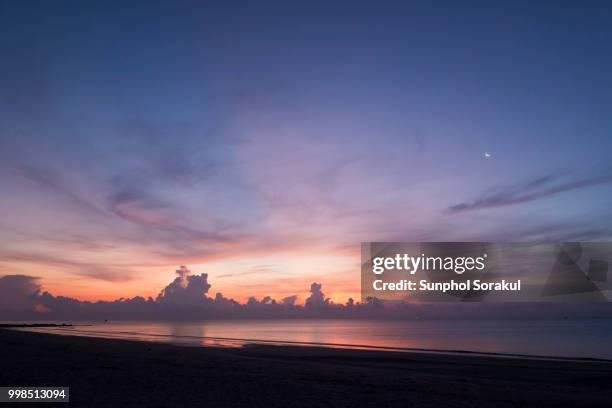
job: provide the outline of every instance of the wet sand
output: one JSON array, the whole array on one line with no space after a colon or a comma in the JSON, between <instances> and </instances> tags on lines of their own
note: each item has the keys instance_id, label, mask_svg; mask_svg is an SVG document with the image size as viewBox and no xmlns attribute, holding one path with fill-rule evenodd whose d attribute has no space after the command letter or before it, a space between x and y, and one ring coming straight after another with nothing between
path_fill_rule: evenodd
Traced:
<instances>
[{"instance_id":1,"label":"wet sand","mask_svg":"<svg viewBox=\"0 0 612 408\"><path fill-rule=\"evenodd\" d=\"M187 347L158 343L65 336L0 329L0 386L69 386L71 403L56 406L101 407L176 407L208 406L271 407L353 406L402 407L539 407L554 406L609 407L612 400L612 362L598 361L557 361L465 355L396 352L283 346L248 346L241 348ZM44 406L49 404L40 403L33 406Z\"/></svg>"}]
</instances>

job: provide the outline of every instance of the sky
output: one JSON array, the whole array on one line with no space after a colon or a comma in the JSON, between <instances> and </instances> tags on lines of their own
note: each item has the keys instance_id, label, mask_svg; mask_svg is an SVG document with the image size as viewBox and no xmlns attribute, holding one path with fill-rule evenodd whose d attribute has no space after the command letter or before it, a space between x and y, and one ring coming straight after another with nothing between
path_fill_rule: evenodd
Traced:
<instances>
[{"instance_id":1,"label":"sky","mask_svg":"<svg viewBox=\"0 0 612 408\"><path fill-rule=\"evenodd\" d=\"M360 243L370 241L604 241L612 239L612 6L609 2L355 2L207 2L201 1L131 2L0 1L0 276L19 274L38 277L43 288L55 294L90 300L157 295L182 264L195 273L207 273L211 290L243 302L249 297L298 295L298 303L308 298L311 282L321 282L333 301L359 296Z\"/></svg>"}]
</instances>

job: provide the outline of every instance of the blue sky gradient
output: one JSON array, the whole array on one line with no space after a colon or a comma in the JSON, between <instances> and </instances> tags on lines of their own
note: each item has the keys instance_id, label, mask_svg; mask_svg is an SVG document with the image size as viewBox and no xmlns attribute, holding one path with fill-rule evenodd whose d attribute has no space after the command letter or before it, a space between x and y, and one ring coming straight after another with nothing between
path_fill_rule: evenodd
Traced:
<instances>
[{"instance_id":1,"label":"blue sky gradient","mask_svg":"<svg viewBox=\"0 0 612 408\"><path fill-rule=\"evenodd\" d=\"M612 5L608 2L320 2L135 2L96 5L79 2L0 1L0 214L0 274L21 273L40 277L44 286L56 292L89 299L155 294L178 264L187 264L195 272L208 272L214 289L243 300L249 295L307 293L309 281L323 280L330 294L340 300L359 291L359 243L363 241L517 241L610 240L612 231Z\"/></svg>"}]
</instances>

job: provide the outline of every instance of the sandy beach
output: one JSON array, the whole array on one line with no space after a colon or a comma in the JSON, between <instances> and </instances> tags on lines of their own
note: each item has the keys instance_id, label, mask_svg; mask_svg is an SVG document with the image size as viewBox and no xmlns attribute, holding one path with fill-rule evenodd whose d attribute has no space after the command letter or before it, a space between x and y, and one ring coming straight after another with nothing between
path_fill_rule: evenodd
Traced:
<instances>
[{"instance_id":1,"label":"sandy beach","mask_svg":"<svg viewBox=\"0 0 612 408\"><path fill-rule=\"evenodd\" d=\"M609 406L612 395L612 362L598 361L557 361L477 356L273 346L248 346L240 348L188 347L157 343L65 336L0 329L1 358L0 381L1 386L70 386L70 406L97 407L171 407L210 406L287 407L338 406L456 407L581 406Z\"/></svg>"}]
</instances>

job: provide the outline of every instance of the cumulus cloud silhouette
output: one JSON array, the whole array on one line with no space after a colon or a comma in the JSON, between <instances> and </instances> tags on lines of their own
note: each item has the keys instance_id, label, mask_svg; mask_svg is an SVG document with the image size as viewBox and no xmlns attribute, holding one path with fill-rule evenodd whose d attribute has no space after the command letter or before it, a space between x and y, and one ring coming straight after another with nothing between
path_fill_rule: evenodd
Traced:
<instances>
[{"instance_id":1,"label":"cumulus cloud silhouette","mask_svg":"<svg viewBox=\"0 0 612 408\"><path fill-rule=\"evenodd\" d=\"M185 305L189 305L196 306L205 300L207 293L211 286L207 281L208 275L204 273L199 275L190 275L189 269L182 265L176 272L177 276L174 281L164 288L157 297L157 302L164 304Z\"/></svg>"},{"instance_id":2,"label":"cumulus cloud silhouette","mask_svg":"<svg viewBox=\"0 0 612 408\"><path fill-rule=\"evenodd\" d=\"M297 295L291 295L293 296L288 296L283 298L281 301L282 304L291 306L295 305L295 304L297 300Z\"/></svg>"},{"instance_id":3,"label":"cumulus cloud silhouette","mask_svg":"<svg viewBox=\"0 0 612 408\"><path fill-rule=\"evenodd\" d=\"M311 284L311 295L306 299L305 306L308 308L321 308L326 306L330 304L330 299L325 297L322 291L322 284L316 282Z\"/></svg>"},{"instance_id":4,"label":"cumulus cloud silhouette","mask_svg":"<svg viewBox=\"0 0 612 408\"><path fill-rule=\"evenodd\" d=\"M4 310L17 311L23 311L34 310L36 307L36 296L41 288L37 278L24 275L9 275L0 278L0 311Z\"/></svg>"},{"instance_id":5,"label":"cumulus cloud silhouette","mask_svg":"<svg viewBox=\"0 0 612 408\"><path fill-rule=\"evenodd\" d=\"M499 318L506 319L578 317L612 317L612 303L595 303L575 305L568 303L511 303L416 304L408 303L386 304L375 298L369 298L362 302L356 302L351 298L344 304L335 303L324 295L322 283L311 283L311 293L303 305L296 304L297 295L287 296L279 302L267 295L260 300L253 297L243 304L217 293L214 297L207 296L211 287L206 273L192 275L187 267L181 266L176 272L176 278L161 291L157 298L137 296L133 298L91 302L62 296L55 296L43 290L36 277L24 275L9 275L0 278L0 320L165 320L169 321L219 319L306 318L375 318L398 319Z\"/></svg>"}]
</instances>

